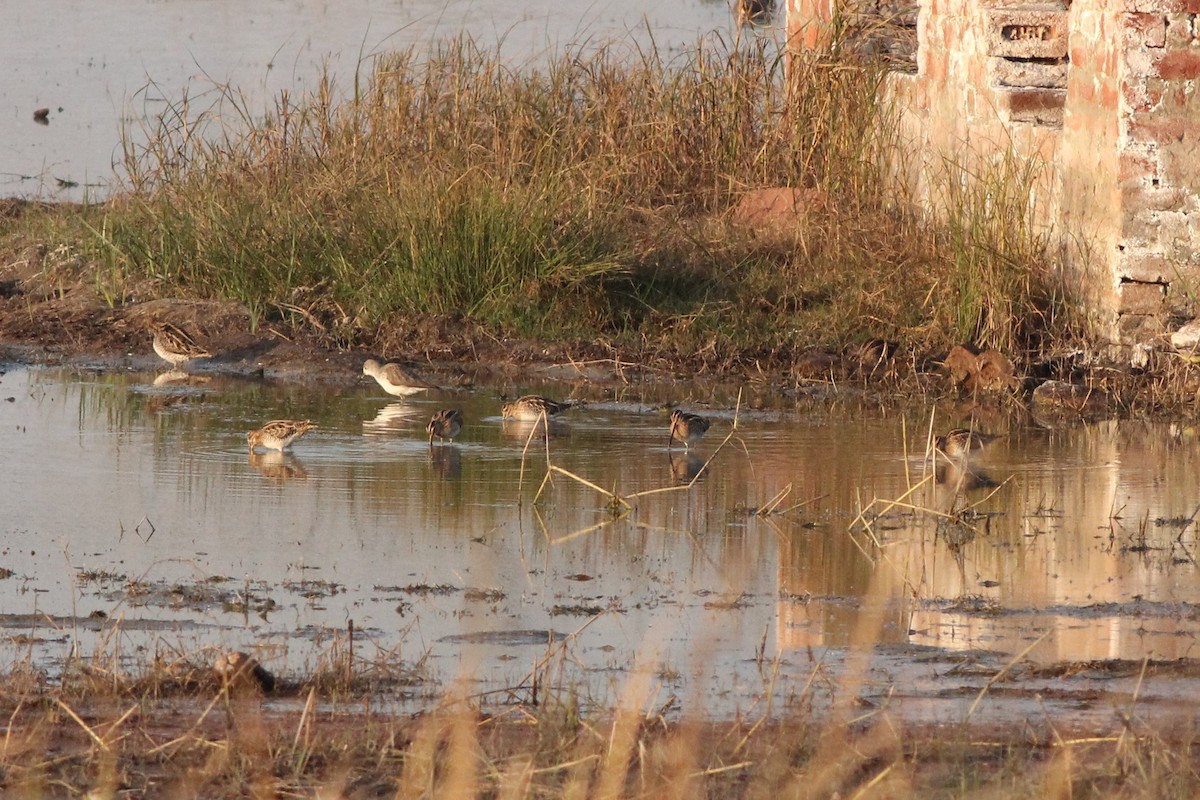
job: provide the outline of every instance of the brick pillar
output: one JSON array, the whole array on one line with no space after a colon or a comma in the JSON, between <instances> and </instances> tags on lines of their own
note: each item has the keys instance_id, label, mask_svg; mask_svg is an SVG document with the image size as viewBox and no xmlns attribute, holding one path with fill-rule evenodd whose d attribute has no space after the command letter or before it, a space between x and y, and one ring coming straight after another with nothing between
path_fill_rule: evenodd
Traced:
<instances>
[{"instance_id":1,"label":"brick pillar","mask_svg":"<svg viewBox=\"0 0 1200 800\"><path fill-rule=\"evenodd\" d=\"M1196 299L1200 286L1200 92L1200 0L1130 0L1122 17L1122 72L1118 149L1121 220L1115 267L1119 298L1119 327L1122 340L1129 343L1145 341L1163 332L1169 316L1186 317L1197 315Z\"/></svg>"}]
</instances>

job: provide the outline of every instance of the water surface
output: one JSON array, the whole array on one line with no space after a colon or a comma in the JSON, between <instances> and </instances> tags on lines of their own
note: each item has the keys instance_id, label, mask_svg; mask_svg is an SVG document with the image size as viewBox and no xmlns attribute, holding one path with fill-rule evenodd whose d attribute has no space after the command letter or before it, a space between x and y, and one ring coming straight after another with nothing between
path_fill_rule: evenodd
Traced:
<instances>
[{"instance_id":1,"label":"water surface","mask_svg":"<svg viewBox=\"0 0 1200 800\"><path fill-rule=\"evenodd\" d=\"M1 566L14 574L0 583L10 660L31 655L51 672L73 655L111 652L114 628L131 662L149 652L251 649L276 671L309 669L353 620L363 646L418 661L436 686L463 676L482 693L517 685L547 650L546 634L571 635L561 675L598 702L611 702L632 671L653 674L661 692L701 698L710 713L735 713L771 697L785 702L820 669L836 670L863 637L883 660L878 687L937 690L942 660L982 654L1001 663L1018 654L1037 662L1194 657L1200 590L1194 558L1200 440L1188 426L1122 420L1044 428L1018 417L976 418L976 426L1003 434L970 468L992 485L958 489L936 482L924 453L931 412L938 431L966 422L926 409L903 412L842 402L832 407L776 398L735 412L736 389L671 389L674 398L713 419L713 429L694 453L668 452L661 388L526 387L589 401L550 428L550 462L628 500L629 508L560 473L537 494L547 471L547 443L524 426L499 419L499 391L443 392L401 403L368 384L341 389L247 381L210 373L171 383L145 372L97 373L19 367L0 377ZM247 454L244 433L271 418L309 418L321 425L286 454ZM423 427L435 409L461 407L468 421L457 443L428 447ZM717 456L691 488L634 495L687 482L714 452ZM50 626L43 615L74 621Z\"/></svg>"}]
</instances>

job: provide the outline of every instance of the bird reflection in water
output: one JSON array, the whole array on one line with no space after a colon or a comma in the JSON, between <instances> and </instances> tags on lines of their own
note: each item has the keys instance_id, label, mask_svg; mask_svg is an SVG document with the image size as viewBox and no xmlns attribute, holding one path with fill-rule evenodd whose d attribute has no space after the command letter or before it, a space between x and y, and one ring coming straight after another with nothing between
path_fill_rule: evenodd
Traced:
<instances>
[{"instance_id":1,"label":"bird reflection in water","mask_svg":"<svg viewBox=\"0 0 1200 800\"><path fill-rule=\"evenodd\" d=\"M668 452L668 457L672 478L676 485L685 485L694 481L700 473L704 465L704 460L694 452L674 450Z\"/></svg>"},{"instance_id":2,"label":"bird reflection in water","mask_svg":"<svg viewBox=\"0 0 1200 800\"><path fill-rule=\"evenodd\" d=\"M430 449L430 462L433 473L442 480L457 480L461 478L462 470L461 448L455 444L447 445Z\"/></svg>"},{"instance_id":3,"label":"bird reflection in water","mask_svg":"<svg viewBox=\"0 0 1200 800\"><path fill-rule=\"evenodd\" d=\"M268 450L261 452L251 451L248 456L248 462L250 466L258 471L263 477L272 482L281 483L291 480L304 480L307 476L307 472L302 463L292 453L275 450Z\"/></svg>"},{"instance_id":4,"label":"bird reflection in water","mask_svg":"<svg viewBox=\"0 0 1200 800\"><path fill-rule=\"evenodd\" d=\"M370 420L364 420L362 424L364 433L379 434L395 433L414 429L419 427L419 421L422 415L421 410L406 402L394 402L386 405L379 410L374 418Z\"/></svg>"}]
</instances>

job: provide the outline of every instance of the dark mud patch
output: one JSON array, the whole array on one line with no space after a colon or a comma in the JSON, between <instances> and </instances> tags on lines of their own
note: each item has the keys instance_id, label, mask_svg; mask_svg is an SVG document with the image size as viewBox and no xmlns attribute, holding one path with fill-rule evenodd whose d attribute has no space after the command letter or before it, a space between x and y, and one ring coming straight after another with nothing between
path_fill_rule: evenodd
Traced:
<instances>
[{"instance_id":1,"label":"dark mud patch","mask_svg":"<svg viewBox=\"0 0 1200 800\"><path fill-rule=\"evenodd\" d=\"M1108 602L1083 605L1058 604L1038 607L1005 606L991 598L975 595L967 595L956 598L937 598L917 601L917 605L926 610L982 617L1048 617L1082 619L1098 619L1108 617L1137 617L1151 619L1200 619L1200 605L1181 601L1153 601L1136 599L1125 602Z\"/></svg>"},{"instance_id":2,"label":"dark mud patch","mask_svg":"<svg viewBox=\"0 0 1200 800\"><path fill-rule=\"evenodd\" d=\"M123 616L118 620L111 619L107 614L80 616L53 616L46 614L0 614L0 627L7 628L33 630L56 630L67 636L72 630L81 630L97 632L109 627L118 627L123 630L142 632L165 632L182 629L195 630L209 628L218 628L222 626L195 621L165 620L151 619Z\"/></svg>"},{"instance_id":3,"label":"dark mud patch","mask_svg":"<svg viewBox=\"0 0 1200 800\"><path fill-rule=\"evenodd\" d=\"M449 635L438 638L438 642L458 644L476 644L498 646L512 646L545 645L566 639L566 635L552 630L528 630L484 631Z\"/></svg>"}]
</instances>

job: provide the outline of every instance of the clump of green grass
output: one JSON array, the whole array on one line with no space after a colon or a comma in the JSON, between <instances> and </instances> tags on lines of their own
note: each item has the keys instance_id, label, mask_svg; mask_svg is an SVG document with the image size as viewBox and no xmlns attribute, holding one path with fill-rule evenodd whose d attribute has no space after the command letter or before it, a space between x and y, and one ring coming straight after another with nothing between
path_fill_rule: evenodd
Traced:
<instances>
[{"instance_id":1,"label":"clump of green grass","mask_svg":"<svg viewBox=\"0 0 1200 800\"><path fill-rule=\"evenodd\" d=\"M257 118L232 90L218 107L196 111L186 98L172 106L140 145L126 138L127 189L89 217L86 245L101 262L106 296L121 297L114 285L150 280L159 292L240 300L256 319L298 310L338 344L372 345L399 321L423 314L462 318L500 335L594 339L703 361L784 363L806 348L836 349L871 339L894 340L915 353L935 352L963 339L1013 349L1029 343L1056 307L1040 245L1028 235L1019 201L997 203L995 188L1019 197L1022 185L1005 177L964 198L949 221L929 222L905 203L888 176L897 151L892 113L878 98L883 66L838 56L784 59L768 44L732 47L710 40L674 60L652 50L631 57L615 46L567 52L539 67L514 68L467 40L457 40L422 58L413 50L378 58L345 98L336 94L331 75L309 96L281 95L268 115ZM802 188L828 201L779 232L731 222L730 211L749 190L777 186Z\"/></svg>"}]
</instances>

